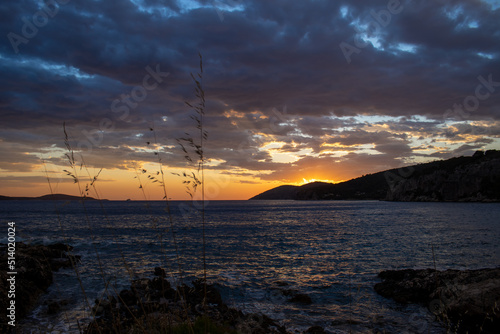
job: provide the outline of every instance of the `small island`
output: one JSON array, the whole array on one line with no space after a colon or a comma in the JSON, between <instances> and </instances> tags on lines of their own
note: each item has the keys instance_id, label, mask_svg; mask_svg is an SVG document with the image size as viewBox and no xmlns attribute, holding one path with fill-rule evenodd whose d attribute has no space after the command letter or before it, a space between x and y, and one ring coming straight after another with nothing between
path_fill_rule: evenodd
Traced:
<instances>
[{"instance_id":1,"label":"small island","mask_svg":"<svg viewBox=\"0 0 500 334\"><path fill-rule=\"evenodd\" d=\"M85 199L86 200L98 200L94 198L87 196L85 197L68 195L64 194L47 194L49 195L45 195L37 197L21 197L1 196L0 194L0 200L42 200L63 201L77 201Z\"/></svg>"}]
</instances>

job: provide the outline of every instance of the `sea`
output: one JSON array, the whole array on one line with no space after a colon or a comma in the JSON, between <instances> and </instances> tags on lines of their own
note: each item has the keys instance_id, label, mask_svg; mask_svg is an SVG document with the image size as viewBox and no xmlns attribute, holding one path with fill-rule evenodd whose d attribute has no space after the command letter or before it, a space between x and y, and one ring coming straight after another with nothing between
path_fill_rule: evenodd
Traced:
<instances>
[{"instance_id":1,"label":"sea","mask_svg":"<svg viewBox=\"0 0 500 334\"><path fill-rule=\"evenodd\" d=\"M218 288L226 304L247 313L260 312L270 317L293 333L300 333L313 325L322 326L327 333L446 333L446 329L425 305L403 305L375 294L374 285L381 280L377 276L382 270L410 268L467 269L500 267L500 203L430 203L367 201L209 201L205 203L203 224L202 206L199 202L93 201L0 201L0 215L2 222L15 222L17 242L36 244L67 243L74 247L73 253L82 257L76 269L62 269L55 273L54 282L31 313L16 328L22 333L78 333L91 319L90 307L96 298L115 293L130 286L131 279L152 278L155 266L164 268L172 285L190 282L203 276L203 253L204 249L208 281ZM284 289L311 296L312 304L293 304L284 293ZM48 314L48 304L57 301L62 308L55 314ZM7 227L3 237L0 233L0 242L7 243Z\"/></svg>"}]
</instances>

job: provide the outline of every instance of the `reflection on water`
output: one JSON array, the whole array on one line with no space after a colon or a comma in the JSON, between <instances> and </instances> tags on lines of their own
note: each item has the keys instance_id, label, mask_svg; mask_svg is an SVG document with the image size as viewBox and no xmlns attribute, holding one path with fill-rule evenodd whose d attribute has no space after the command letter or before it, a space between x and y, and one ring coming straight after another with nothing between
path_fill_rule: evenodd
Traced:
<instances>
[{"instance_id":1,"label":"reflection on water","mask_svg":"<svg viewBox=\"0 0 500 334\"><path fill-rule=\"evenodd\" d=\"M320 325L332 333L374 333L378 332L445 333L423 306L402 306L378 296L372 291L379 272L386 269L433 267L433 247L438 268L473 269L500 265L499 253L500 227L495 218L500 216L500 204L456 203L396 203L369 201L357 202L310 202L250 201L216 202L207 205L207 260L210 280L218 285L227 303L248 312L264 312L291 329L303 330L313 325ZM98 203L87 202L88 221L85 217L81 203L71 203L61 208L60 219L46 202L0 202L1 215L16 222L20 237L32 242L69 241L84 260L78 269L87 295L91 302L104 292L105 282L118 291L128 284L130 277L149 276L155 266L161 266L169 270L173 283L179 280L178 264L180 259L184 282L200 275L202 268L201 224L195 215L177 209L181 202L172 202L174 231L169 228L162 203L152 203L149 209L141 202L104 202L105 214ZM25 328L38 324L51 324L66 331L77 326L71 319L83 319L89 316L82 301L82 292L72 270L62 271L56 275L56 281L33 314L26 322ZM44 303L64 295L67 320L63 315L48 317ZM288 302L287 290L309 295L313 304L305 305ZM104 273L103 279L96 258L97 250ZM173 243L172 231L178 242L178 256Z\"/></svg>"}]
</instances>

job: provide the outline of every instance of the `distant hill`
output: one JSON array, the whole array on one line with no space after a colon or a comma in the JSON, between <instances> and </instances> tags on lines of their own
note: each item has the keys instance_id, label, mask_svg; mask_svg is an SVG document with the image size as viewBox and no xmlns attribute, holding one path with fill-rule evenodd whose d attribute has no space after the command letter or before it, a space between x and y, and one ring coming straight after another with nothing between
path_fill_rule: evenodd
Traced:
<instances>
[{"instance_id":1,"label":"distant hill","mask_svg":"<svg viewBox=\"0 0 500 334\"><path fill-rule=\"evenodd\" d=\"M291 185L283 185L269 190L263 193L252 198L250 199L270 199L291 200L296 199L297 195L297 192L300 187Z\"/></svg>"},{"instance_id":2,"label":"distant hill","mask_svg":"<svg viewBox=\"0 0 500 334\"><path fill-rule=\"evenodd\" d=\"M82 200L82 197L62 194L48 194L50 195L45 195L38 197L16 197L4 196L0 196L0 200L60 200L69 201L78 200ZM86 197L85 200L97 200L94 198L90 197Z\"/></svg>"},{"instance_id":3,"label":"distant hill","mask_svg":"<svg viewBox=\"0 0 500 334\"><path fill-rule=\"evenodd\" d=\"M251 200L376 200L403 201L500 201L500 151L490 150L485 152L477 151L472 157L459 157L401 168L384 171L360 177L344 182L336 184L316 182L298 186L285 185L269 190L251 198Z\"/></svg>"}]
</instances>

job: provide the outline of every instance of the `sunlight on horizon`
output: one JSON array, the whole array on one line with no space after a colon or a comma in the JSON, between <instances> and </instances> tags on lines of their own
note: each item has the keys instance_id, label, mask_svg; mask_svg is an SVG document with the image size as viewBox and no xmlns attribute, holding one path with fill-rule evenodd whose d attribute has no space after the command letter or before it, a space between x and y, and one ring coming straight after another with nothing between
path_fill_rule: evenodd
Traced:
<instances>
[{"instance_id":1,"label":"sunlight on horizon","mask_svg":"<svg viewBox=\"0 0 500 334\"><path fill-rule=\"evenodd\" d=\"M303 178L301 183L298 184L303 185L316 182L333 183L338 183L340 182L326 179L317 179L313 178L309 179Z\"/></svg>"}]
</instances>

